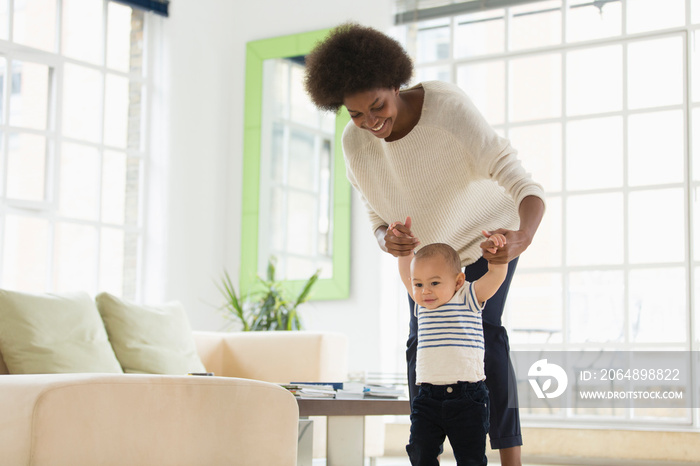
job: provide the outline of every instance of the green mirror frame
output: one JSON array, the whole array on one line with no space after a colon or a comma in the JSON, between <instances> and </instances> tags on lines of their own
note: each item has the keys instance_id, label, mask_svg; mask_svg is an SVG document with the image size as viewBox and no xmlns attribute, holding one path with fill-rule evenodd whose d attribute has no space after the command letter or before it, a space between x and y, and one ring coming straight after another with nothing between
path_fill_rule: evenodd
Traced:
<instances>
[{"instance_id":1,"label":"green mirror frame","mask_svg":"<svg viewBox=\"0 0 700 466\"><path fill-rule=\"evenodd\" d=\"M294 57L308 54L317 42L326 37L330 29L322 30L248 42L246 52L245 103L242 206L240 288L242 295L254 289L256 280L258 261L260 166L261 148L263 69L263 61L270 58ZM332 259L333 269L332 278L318 280L312 289L311 300L326 300L347 299L349 295L350 273L350 239L351 187L346 178L341 140L342 133L350 118L347 110L343 108L336 116L335 129L333 184ZM285 281L293 291L300 291L305 281Z\"/></svg>"}]
</instances>

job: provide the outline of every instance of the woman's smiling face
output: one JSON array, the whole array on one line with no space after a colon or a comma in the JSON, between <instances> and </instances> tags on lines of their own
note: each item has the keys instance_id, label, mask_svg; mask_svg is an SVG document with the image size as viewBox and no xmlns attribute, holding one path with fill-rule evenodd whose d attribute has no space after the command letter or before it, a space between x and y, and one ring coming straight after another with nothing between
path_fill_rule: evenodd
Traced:
<instances>
[{"instance_id":1,"label":"woman's smiling face","mask_svg":"<svg viewBox=\"0 0 700 466\"><path fill-rule=\"evenodd\" d=\"M398 89L386 88L379 88L346 96L343 102L349 113L355 125L370 132L377 137L382 138L387 138L392 132L398 116L397 102L399 98L398 95Z\"/></svg>"}]
</instances>

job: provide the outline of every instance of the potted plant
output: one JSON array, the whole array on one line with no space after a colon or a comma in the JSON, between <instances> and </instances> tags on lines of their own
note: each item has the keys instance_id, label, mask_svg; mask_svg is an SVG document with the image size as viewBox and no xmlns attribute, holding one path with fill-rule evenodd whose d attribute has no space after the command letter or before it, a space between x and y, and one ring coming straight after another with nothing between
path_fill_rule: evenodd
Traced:
<instances>
[{"instance_id":1,"label":"potted plant","mask_svg":"<svg viewBox=\"0 0 700 466\"><path fill-rule=\"evenodd\" d=\"M300 293L293 300L283 281L276 280L275 275L276 271L274 258L269 258L267 270L266 280L258 276L257 281L260 286L250 293L244 302L236 292L229 274L225 271L218 287L225 299L225 303L221 307L228 319L241 324L243 331L294 330L302 330L303 327L296 307L308 300L311 289L318 279L320 270L316 271L305 283Z\"/></svg>"}]
</instances>

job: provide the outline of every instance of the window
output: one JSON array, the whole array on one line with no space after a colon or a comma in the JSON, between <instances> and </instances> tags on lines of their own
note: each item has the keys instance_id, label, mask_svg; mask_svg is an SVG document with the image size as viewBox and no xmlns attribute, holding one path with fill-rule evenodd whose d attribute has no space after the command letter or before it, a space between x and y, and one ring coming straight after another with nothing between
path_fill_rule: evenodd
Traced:
<instances>
[{"instance_id":1,"label":"window","mask_svg":"<svg viewBox=\"0 0 700 466\"><path fill-rule=\"evenodd\" d=\"M504 317L513 350L575 350L582 349L687 351L697 349L700 333L695 301L700 288L700 122L700 53L697 40L700 23L700 4L695 1L610 0L602 3L583 0L526 1L516 6L428 19L397 26L395 34L415 57L416 81L438 79L455 82L467 92L497 131L510 139L533 177L546 187L547 211L534 243L521 259ZM673 425L698 425L690 409L601 411L568 409L545 413L523 410L523 418L576 421L664 422Z\"/></svg>"},{"instance_id":2,"label":"window","mask_svg":"<svg viewBox=\"0 0 700 466\"><path fill-rule=\"evenodd\" d=\"M259 216L258 275L265 276L269 258L274 257L277 262L278 278L290 280L305 280L319 269L321 278L329 278L333 276L332 237L333 147L335 139L335 115L318 111L302 88L304 68L304 57L265 59L263 65L263 112L261 145L260 212L267 213Z\"/></svg>"},{"instance_id":3,"label":"window","mask_svg":"<svg viewBox=\"0 0 700 466\"><path fill-rule=\"evenodd\" d=\"M139 294L142 236L142 208L144 188L145 133L147 85L144 51L145 29L143 12L119 3L89 0L16 0L2 3L0 11L0 185L0 287L30 292L83 290L92 293L104 290L133 300Z\"/></svg>"}]
</instances>

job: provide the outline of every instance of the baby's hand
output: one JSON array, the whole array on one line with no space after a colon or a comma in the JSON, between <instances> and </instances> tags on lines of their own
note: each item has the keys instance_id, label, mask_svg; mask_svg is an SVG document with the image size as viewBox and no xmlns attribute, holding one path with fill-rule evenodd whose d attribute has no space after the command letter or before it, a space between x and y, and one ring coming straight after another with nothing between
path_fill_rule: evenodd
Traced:
<instances>
[{"instance_id":1,"label":"baby's hand","mask_svg":"<svg viewBox=\"0 0 700 466\"><path fill-rule=\"evenodd\" d=\"M396 221L389 225L388 229L396 236L402 236L403 234L399 231L397 227L401 226L405 226L404 225L401 221Z\"/></svg>"},{"instance_id":2,"label":"baby's hand","mask_svg":"<svg viewBox=\"0 0 700 466\"><path fill-rule=\"evenodd\" d=\"M499 233L495 233L489 236L486 231L482 231L482 234L487 237L489 241L491 241L494 245L494 247L487 248L486 250L494 255L498 249L504 247L506 244L506 239L504 235Z\"/></svg>"},{"instance_id":3,"label":"baby's hand","mask_svg":"<svg viewBox=\"0 0 700 466\"><path fill-rule=\"evenodd\" d=\"M405 236L409 237L413 237L412 233L410 233L411 226L412 222L410 217L407 217L405 221L406 222L396 221L389 225L388 230L392 232L396 237L401 237ZM402 226L404 228L398 228ZM404 232L400 231L404 229Z\"/></svg>"}]
</instances>

